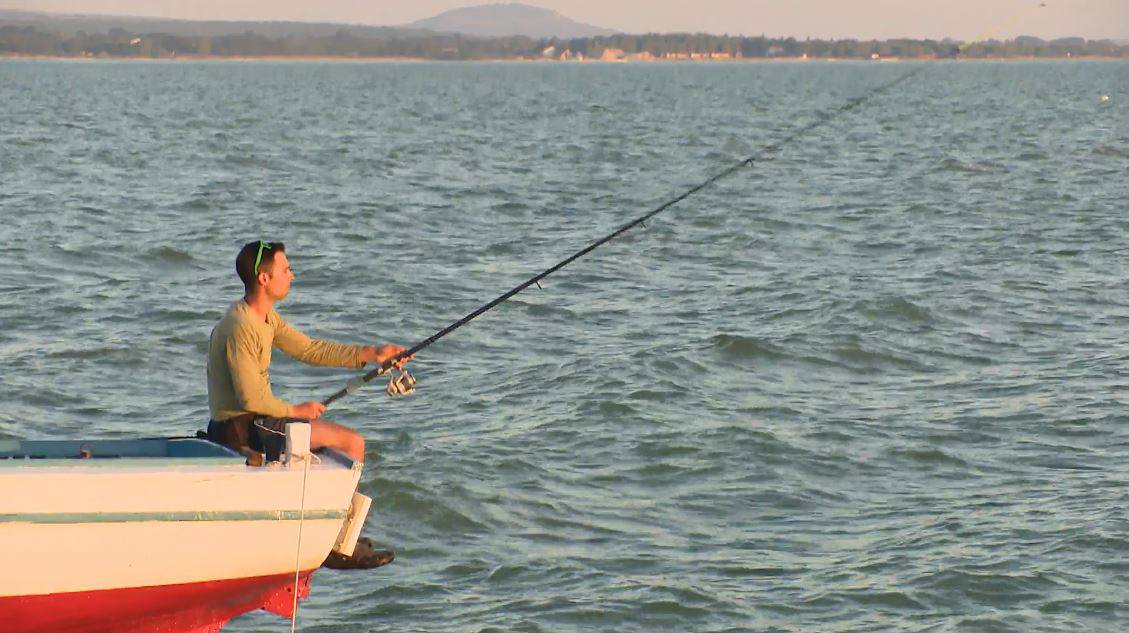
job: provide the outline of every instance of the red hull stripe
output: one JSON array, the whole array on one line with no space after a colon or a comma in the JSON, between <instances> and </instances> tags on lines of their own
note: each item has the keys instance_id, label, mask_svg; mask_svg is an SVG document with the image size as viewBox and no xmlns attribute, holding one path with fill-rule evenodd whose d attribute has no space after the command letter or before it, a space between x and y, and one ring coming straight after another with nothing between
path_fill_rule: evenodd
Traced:
<instances>
[{"instance_id":1,"label":"red hull stripe","mask_svg":"<svg viewBox=\"0 0 1129 633\"><path fill-rule=\"evenodd\" d=\"M171 585L30 596L0 597L0 629L8 633L201 633L217 632L229 619L260 607L289 618L293 601L294 574L279 575ZM299 584L299 599L308 596L311 571L302 572Z\"/></svg>"}]
</instances>

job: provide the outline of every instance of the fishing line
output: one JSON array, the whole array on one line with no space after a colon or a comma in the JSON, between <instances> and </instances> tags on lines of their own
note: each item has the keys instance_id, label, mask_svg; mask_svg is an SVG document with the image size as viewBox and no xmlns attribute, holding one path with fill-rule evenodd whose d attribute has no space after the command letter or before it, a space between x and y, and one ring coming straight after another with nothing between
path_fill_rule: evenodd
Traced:
<instances>
[{"instance_id":1,"label":"fishing line","mask_svg":"<svg viewBox=\"0 0 1129 633\"><path fill-rule=\"evenodd\" d=\"M307 454L302 457L303 461L303 470L298 528L296 543L295 562L295 568L293 588L291 623L291 633L295 633L298 614L301 547L307 486L307 480L312 454Z\"/></svg>"},{"instance_id":2,"label":"fishing line","mask_svg":"<svg viewBox=\"0 0 1129 633\"><path fill-rule=\"evenodd\" d=\"M644 225L647 220L695 194L733 175L760 160L771 160L778 152L789 144L835 119L856 109L920 73L929 65L923 64L897 78L820 115L812 122L797 129L783 139L764 147L754 154L732 165L647 213L631 221L501 295L408 349L389 359L380 366L350 381L346 386L322 401L323 405L327 406L339 399L358 390L361 386L387 371L399 360L413 355L534 284L540 286L540 281L595 249L637 226Z\"/></svg>"}]
</instances>

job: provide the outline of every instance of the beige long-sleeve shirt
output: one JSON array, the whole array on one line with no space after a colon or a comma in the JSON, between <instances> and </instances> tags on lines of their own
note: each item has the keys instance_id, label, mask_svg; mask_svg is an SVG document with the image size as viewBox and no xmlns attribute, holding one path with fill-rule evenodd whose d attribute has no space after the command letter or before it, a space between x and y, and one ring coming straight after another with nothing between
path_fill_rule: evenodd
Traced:
<instances>
[{"instance_id":1,"label":"beige long-sleeve shirt","mask_svg":"<svg viewBox=\"0 0 1129 633\"><path fill-rule=\"evenodd\" d=\"M210 413L213 420L221 421L247 413L276 417L293 417L293 405L273 396L269 374L273 346L298 361L313 365L337 367L358 368L364 365L359 359L362 347L312 339L291 326L272 308L264 322L244 300L238 300L211 332L208 355L207 374Z\"/></svg>"}]
</instances>

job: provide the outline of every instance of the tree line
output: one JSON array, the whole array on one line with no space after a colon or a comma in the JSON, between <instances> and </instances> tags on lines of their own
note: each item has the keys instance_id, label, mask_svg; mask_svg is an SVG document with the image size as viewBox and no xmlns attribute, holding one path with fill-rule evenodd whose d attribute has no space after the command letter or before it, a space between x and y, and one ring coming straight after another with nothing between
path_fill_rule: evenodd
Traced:
<instances>
[{"instance_id":1,"label":"tree line","mask_svg":"<svg viewBox=\"0 0 1129 633\"><path fill-rule=\"evenodd\" d=\"M731 58L825 58L869 59L876 57L919 58L1037 58L1100 57L1129 58L1129 46L1106 40L1068 38L1048 41L1032 37L1020 37L1013 40L980 42L964 46L952 40L904 39L878 40L835 40L753 37L685 33L628 35L624 34L576 39L538 39L523 37L480 38L451 34L411 32L376 35L342 28L333 34L271 37L251 31L225 35L194 35L132 32L118 27L102 32L59 33L36 26L11 24L0 26L0 54L75 57L123 57L148 58L197 57L291 57L410 58L440 60L465 60L557 58L567 51L571 58L600 58L607 50L626 56L648 56L658 58L712 57Z\"/></svg>"}]
</instances>

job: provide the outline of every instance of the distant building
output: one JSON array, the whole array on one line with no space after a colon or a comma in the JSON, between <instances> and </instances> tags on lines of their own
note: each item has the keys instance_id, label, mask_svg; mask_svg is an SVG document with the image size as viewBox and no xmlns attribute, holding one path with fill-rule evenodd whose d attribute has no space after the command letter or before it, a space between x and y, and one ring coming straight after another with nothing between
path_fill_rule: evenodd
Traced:
<instances>
[{"instance_id":1,"label":"distant building","mask_svg":"<svg viewBox=\"0 0 1129 633\"><path fill-rule=\"evenodd\" d=\"M599 60L604 61L626 61L626 55L624 51L620 49L608 48L603 50Z\"/></svg>"},{"instance_id":2,"label":"distant building","mask_svg":"<svg viewBox=\"0 0 1129 633\"><path fill-rule=\"evenodd\" d=\"M584 55L580 52L574 53L569 49L564 49L557 58L560 61L584 61L585 59Z\"/></svg>"}]
</instances>

